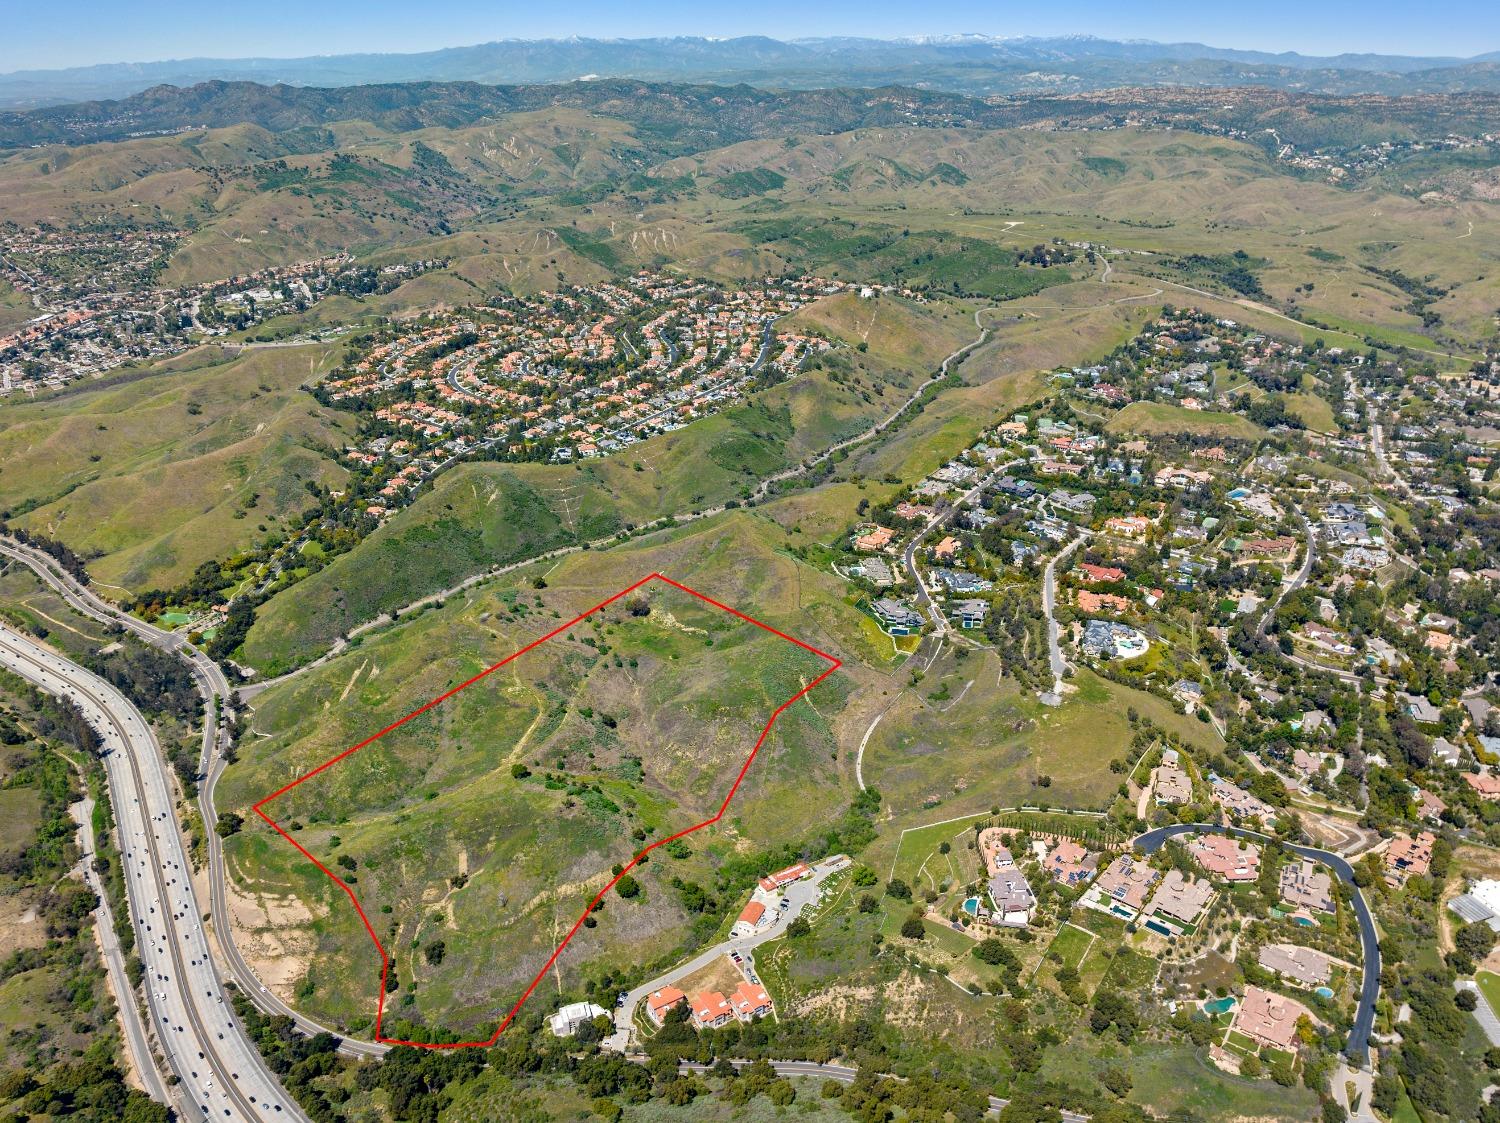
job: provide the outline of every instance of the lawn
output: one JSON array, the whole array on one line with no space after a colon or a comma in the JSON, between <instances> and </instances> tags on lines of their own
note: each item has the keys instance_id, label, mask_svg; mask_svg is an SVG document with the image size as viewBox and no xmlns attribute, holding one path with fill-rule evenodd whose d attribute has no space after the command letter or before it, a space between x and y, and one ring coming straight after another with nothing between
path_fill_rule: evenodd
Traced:
<instances>
[{"instance_id":1,"label":"lawn","mask_svg":"<svg viewBox=\"0 0 1500 1123\"><path fill-rule=\"evenodd\" d=\"M1241 415L1207 410L1191 410L1168 403L1137 401L1125 406L1108 422L1107 429L1115 433L1134 433L1147 435L1176 433L1255 440L1265 436L1265 430Z\"/></svg>"},{"instance_id":2,"label":"lawn","mask_svg":"<svg viewBox=\"0 0 1500 1123\"><path fill-rule=\"evenodd\" d=\"M973 862L966 849L973 833L971 823L988 815L984 812L954 820L936 823L923 827L909 828L901 833L891 870L891 877L906 880L908 884L915 884L918 879L918 871L925 866L930 868L934 857L953 859L960 851L964 856L963 861ZM954 853L944 856L937 853L940 844L946 841L952 845ZM945 860L943 867L947 869L948 864Z\"/></svg>"},{"instance_id":3,"label":"lawn","mask_svg":"<svg viewBox=\"0 0 1500 1123\"><path fill-rule=\"evenodd\" d=\"M1061 959L1061 966L1078 967L1093 945L1095 938L1092 933L1070 924L1064 924L1058 931L1046 953L1048 958L1052 958L1054 954Z\"/></svg>"},{"instance_id":4,"label":"lawn","mask_svg":"<svg viewBox=\"0 0 1500 1123\"><path fill-rule=\"evenodd\" d=\"M1490 1006L1492 1010L1500 1014L1500 976L1492 972L1482 970L1476 974L1475 979L1479 989Z\"/></svg>"}]
</instances>

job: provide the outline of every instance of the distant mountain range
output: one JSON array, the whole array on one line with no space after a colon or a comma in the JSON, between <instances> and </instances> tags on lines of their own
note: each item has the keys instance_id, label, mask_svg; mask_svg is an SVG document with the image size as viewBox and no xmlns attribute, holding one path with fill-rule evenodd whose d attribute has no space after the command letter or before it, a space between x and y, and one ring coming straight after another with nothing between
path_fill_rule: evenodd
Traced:
<instances>
[{"instance_id":1,"label":"distant mountain range","mask_svg":"<svg viewBox=\"0 0 1500 1123\"><path fill-rule=\"evenodd\" d=\"M1462 58L1351 54L1323 57L1217 48L1195 43L1167 44L1086 37L1016 38L964 35L885 40L849 37L785 41L762 37L510 40L410 54L353 54L284 59L257 58L191 59L16 72L0 75L0 108L23 109L128 96L159 85L187 86L216 80L325 87L411 82L554 83L586 78L623 78L668 82L744 83L771 88L871 87L896 85L973 95L1082 92L1124 86L1261 86L1304 93L1396 95L1500 90L1500 51Z\"/></svg>"}]
</instances>

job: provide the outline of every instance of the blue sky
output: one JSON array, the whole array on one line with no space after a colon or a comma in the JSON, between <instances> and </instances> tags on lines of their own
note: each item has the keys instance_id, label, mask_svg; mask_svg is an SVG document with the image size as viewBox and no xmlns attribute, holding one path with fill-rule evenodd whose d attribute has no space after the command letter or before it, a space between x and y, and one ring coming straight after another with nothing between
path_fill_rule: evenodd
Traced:
<instances>
[{"instance_id":1,"label":"blue sky","mask_svg":"<svg viewBox=\"0 0 1500 1123\"><path fill-rule=\"evenodd\" d=\"M1233 4L1218 0L1058 0L1052 3L882 0L762 0L754 4L712 5L699 0L545 0L522 3L469 0L251 0L218 4L195 0L55 0L46 4L4 0L0 25L0 71L187 57L295 56L363 51L416 51L509 38L764 34L779 38L825 35L890 36L976 32L998 35L1092 34L1104 37L1203 42L1218 46L1328 54L1348 51L1465 56L1500 49L1500 5L1493 0L1462 0L1414 5L1407 0L1262 0Z\"/></svg>"}]
</instances>

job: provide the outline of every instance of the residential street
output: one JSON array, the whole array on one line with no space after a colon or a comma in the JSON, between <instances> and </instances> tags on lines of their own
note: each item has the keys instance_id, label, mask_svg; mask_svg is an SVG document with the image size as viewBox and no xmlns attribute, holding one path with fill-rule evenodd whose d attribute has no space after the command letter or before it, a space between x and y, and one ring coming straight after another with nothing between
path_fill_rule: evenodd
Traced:
<instances>
[{"instance_id":1,"label":"residential street","mask_svg":"<svg viewBox=\"0 0 1500 1123\"><path fill-rule=\"evenodd\" d=\"M1324 850L1284 842L1290 851L1318 862L1333 871L1337 878L1351 888L1354 913L1360 928L1363 976L1355 1017L1344 1050L1346 1057L1360 1066L1368 1065L1368 1047L1379 994L1381 960L1377 932L1373 917L1362 892L1354 883L1352 866L1340 855ZM1170 838L1189 833L1218 833L1270 842L1272 837L1256 831L1205 823L1189 823L1157 828L1137 837L1134 844L1148 855L1154 853Z\"/></svg>"}]
</instances>

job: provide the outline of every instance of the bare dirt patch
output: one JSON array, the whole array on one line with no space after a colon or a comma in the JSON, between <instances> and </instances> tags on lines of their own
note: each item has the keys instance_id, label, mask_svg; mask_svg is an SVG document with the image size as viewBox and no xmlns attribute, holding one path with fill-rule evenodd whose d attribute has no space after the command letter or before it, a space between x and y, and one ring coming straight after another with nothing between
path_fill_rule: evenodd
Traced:
<instances>
[{"instance_id":1,"label":"bare dirt patch","mask_svg":"<svg viewBox=\"0 0 1500 1123\"><path fill-rule=\"evenodd\" d=\"M308 971L317 943L310 927L315 918L310 909L296 897L246 893L232 875L227 879L226 898L235 943L255 975L283 1001L292 1002L298 984Z\"/></svg>"}]
</instances>

